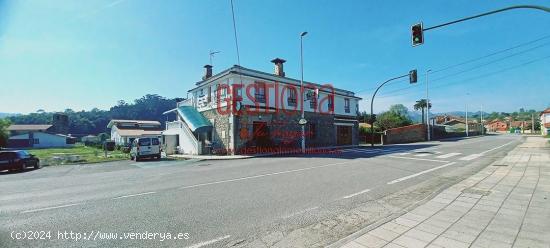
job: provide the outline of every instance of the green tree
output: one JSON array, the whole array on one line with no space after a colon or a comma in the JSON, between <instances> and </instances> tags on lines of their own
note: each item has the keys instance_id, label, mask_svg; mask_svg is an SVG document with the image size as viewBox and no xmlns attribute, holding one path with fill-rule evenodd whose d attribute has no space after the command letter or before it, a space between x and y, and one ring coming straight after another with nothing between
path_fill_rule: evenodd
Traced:
<instances>
[{"instance_id":1,"label":"green tree","mask_svg":"<svg viewBox=\"0 0 550 248\"><path fill-rule=\"evenodd\" d=\"M7 129L10 125L11 124L9 119L0 119L0 147L6 147L9 136Z\"/></svg>"},{"instance_id":2,"label":"green tree","mask_svg":"<svg viewBox=\"0 0 550 248\"><path fill-rule=\"evenodd\" d=\"M412 124L412 120L408 116L408 109L404 105L400 104L396 104L391 106L389 110L378 115L375 124L380 130L385 130L398 127L406 126Z\"/></svg>"}]
</instances>

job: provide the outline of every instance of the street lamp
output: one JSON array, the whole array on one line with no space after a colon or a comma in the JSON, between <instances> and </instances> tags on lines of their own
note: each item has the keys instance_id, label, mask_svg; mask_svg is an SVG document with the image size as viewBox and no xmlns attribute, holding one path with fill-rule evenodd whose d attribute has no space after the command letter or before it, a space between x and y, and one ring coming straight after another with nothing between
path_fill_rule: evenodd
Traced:
<instances>
[{"instance_id":1,"label":"street lamp","mask_svg":"<svg viewBox=\"0 0 550 248\"><path fill-rule=\"evenodd\" d=\"M469 132L468 115L468 99L469 93L466 93L466 102L465 106L466 110L465 117L466 125L465 129L466 133L466 137L469 137Z\"/></svg>"},{"instance_id":2,"label":"street lamp","mask_svg":"<svg viewBox=\"0 0 550 248\"><path fill-rule=\"evenodd\" d=\"M429 69L431 70L427 70L426 75L426 101L427 107L426 105L427 111L426 115L427 133L427 140L430 141L431 139L430 121L429 114L430 105L429 96L429 82L428 77L429 79L429 73L433 70Z\"/></svg>"},{"instance_id":3,"label":"street lamp","mask_svg":"<svg viewBox=\"0 0 550 248\"><path fill-rule=\"evenodd\" d=\"M400 76L392 78L386 81L379 86L378 87L375 91L371 99L371 104L370 109L371 111L370 116L371 122L370 120L371 130L371 147L374 147L374 122L373 107L374 99L376 95L380 88L389 82L398 79L408 76L410 84L413 84L417 82L417 70L415 69L416 70L412 70L407 74Z\"/></svg>"},{"instance_id":4,"label":"street lamp","mask_svg":"<svg viewBox=\"0 0 550 248\"><path fill-rule=\"evenodd\" d=\"M303 80L304 76L303 75L303 38L308 32L303 31L300 35L300 57L301 73L300 88L301 94L301 98L300 98L302 103L301 110L301 118L300 123L303 123L301 129L301 147L302 153L305 153L305 128L304 101L304 95Z\"/></svg>"}]
</instances>

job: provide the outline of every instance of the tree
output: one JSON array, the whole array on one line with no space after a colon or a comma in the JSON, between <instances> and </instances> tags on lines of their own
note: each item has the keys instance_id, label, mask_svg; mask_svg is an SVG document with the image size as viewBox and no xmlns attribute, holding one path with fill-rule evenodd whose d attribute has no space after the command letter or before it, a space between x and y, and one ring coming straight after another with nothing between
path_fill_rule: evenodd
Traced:
<instances>
[{"instance_id":1,"label":"tree","mask_svg":"<svg viewBox=\"0 0 550 248\"><path fill-rule=\"evenodd\" d=\"M408 109L403 105L401 104L391 105L389 111L383 113L377 116L376 120L375 125L379 127L380 130L385 130L398 127L406 126L412 124L412 120L408 116Z\"/></svg>"},{"instance_id":2,"label":"tree","mask_svg":"<svg viewBox=\"0 0 550 248\"><path fill-rule=\"evenodd\" d=\"M419 110L420 108L422 115L422 123L426 123L425 120L425 110L427 106L427 100L425 99L421 99L415 102L417 103L413 106L414 110ZM432 105L433 104L429 103L429 107L431 110Z\"/></svg>"},{"instance_id":3,"label":"tree","mask_svg":"<svg viewBox=\"0 0 550 248\"><path fill-rule=\"evenodd\" d=\"M6 147L7 145L8 140L9 136L7 129L10 125L11 124L9 120L10 119L0 119L0 147Z\"/></svg>"}]
</instances>

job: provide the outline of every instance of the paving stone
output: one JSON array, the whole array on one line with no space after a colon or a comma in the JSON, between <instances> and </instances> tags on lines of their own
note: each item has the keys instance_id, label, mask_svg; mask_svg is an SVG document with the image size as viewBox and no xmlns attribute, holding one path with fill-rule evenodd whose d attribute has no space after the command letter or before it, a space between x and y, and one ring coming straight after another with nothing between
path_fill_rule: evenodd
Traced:
<instances>
[{"instance_id":1,"label":"paving stone","mask_svg":"<svg viewBox=\"0 0 550 248\"><path fill-rule=\"evenodd\" d=\"M405 247L412 248L421 248L425 247L428 243L428 242L420 240L416 238L405 235L399 237L393 241L391 242Z\"/></svg>"},{"instance_id":2,"label":"paving stone","mask_svg":"<svg viewBox=\"0 0 550 248\"><path fill-rule=\"evenodd\" d=\"M436 238L437 236L438 235L434 234L420 230L420 229L413 228L404 234L404 235L418 239L426 242L430 242Z\"/></svg>"},{"instance_id":3,"label":"paving stone","mask_svg":"<svg viewBox=\"0 0 550 248\"><path fill-rule=\"evenodd\" d=\"M344 248L365 248L365 247L353 241L352 241L348 243L341 247Z\"/></svg>"},{"instance_id":4,"label":"paving stone","mask_svg":"<svg viewBox=\"0 0 550 248\"><path fill-rule=\"evenodd\" d=\"M505 248L512 247L512 244L483 238L478 238L472 245L471 247L488 248Z\"/></svg>"},{"instance_id":5,"label":"paving stone","mask_svg":"<svg viewBox=\"0 0 550 248\"><path fill-rule=\"evenodd\" d=\"M388 242L378 237L371 234L367 233L356 239L354 241L359 244L369 248L377 248L382 247L388 243Z\"/></svg>"},{"instance_id":6,"label":"paving stone","mask_svg":"<svg viewBox=\"0 0 550 248\"><path fill-rule=\"evenodd\" d=\"M514 247L539 248L546 248L550 247L550 244L537 240L522 238L518 238L514 244Z\"/></svg>"},{"instance_id":7,"label":"paving stone","mask_svg":"<svg viewBox=\"0 0 550 248\"><path fill-rule=\"evenodd\" d=\"M371 234L377 237L389 242L393 240L399 236L401 234L385 229L381 228L377 228L369 232L369 234Z\"/></svg>"},{"instance_id":8,"label":"paving stone","mask_svg":"<svg viewBox=\"0 0 550 248\"><path fill-rule=\"evenodd\" d=\"M381 228L391 231L395 232L396 233L401 234L409 230L410 228L406 226L401 225L394 222L389 222L381 226Z\"/></svg>"},{"instance_id":9,"label":"paving stone","mask_svg":"<svg viewBox=\"0 0 550 248\"><path fill-rule=\"evenodd\" d=\"M462 242L452 239L445 237L441 236L439 237L433 241L433 244L448 248L467 248L469 245L469 243Z\"/></svg>"}]
</instances>

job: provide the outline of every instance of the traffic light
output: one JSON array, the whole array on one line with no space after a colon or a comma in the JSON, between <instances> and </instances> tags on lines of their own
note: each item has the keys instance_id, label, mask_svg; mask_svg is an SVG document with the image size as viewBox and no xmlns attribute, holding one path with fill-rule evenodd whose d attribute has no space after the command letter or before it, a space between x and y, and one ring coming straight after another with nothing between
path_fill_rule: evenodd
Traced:
<instances>
[{"instance_id":1,"label":"traffic light","mask_svg":"<svg viewBox=\"0 0 550 248\"><path fill-rule=\"evenodd\" d=\"M417 71L415 68L413 71L412 69L409 73L409 78L410 84L413 84L417 82Z\"/></svg>"},{"instance_id":2,"label":"traffic light","mask_svg":"<svg viewBox=\"0 0 550 248\"><path fill-rule=\"evenodd\" d=\"M413 25L411 29L412 33L412 45L415 46L420 45L424 43L423 34L423 27L422 23L418 23L418 24Z\"/></svg>"}]
</instances>

